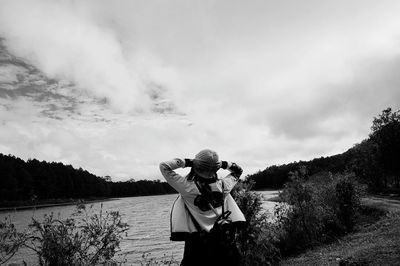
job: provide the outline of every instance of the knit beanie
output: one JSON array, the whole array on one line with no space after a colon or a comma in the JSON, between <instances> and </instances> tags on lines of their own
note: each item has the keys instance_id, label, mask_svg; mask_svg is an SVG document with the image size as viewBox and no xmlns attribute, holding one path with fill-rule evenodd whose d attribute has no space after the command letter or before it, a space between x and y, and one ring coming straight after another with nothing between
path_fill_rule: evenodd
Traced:
<instances>
[{"instance_id":1,"label":"knit beanie","mask_svg":"<svg viewBox=\"0 0 400 266\"><path fill-rule=\"evenodd\" d=\"M195 173L204 178L208 179L213 178L220 167L219 162L219 157L217 153L216 152L209 149L205 149L201 151L195 156L195 157L193 161L193 168L195 172Z\"/></svg>"}]
</instances>

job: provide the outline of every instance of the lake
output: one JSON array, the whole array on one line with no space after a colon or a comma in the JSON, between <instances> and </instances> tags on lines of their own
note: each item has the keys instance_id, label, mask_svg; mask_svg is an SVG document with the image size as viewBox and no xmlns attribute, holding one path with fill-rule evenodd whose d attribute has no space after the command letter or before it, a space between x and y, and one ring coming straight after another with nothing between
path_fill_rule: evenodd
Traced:
<instances>
[{"instance_id":1,"label":"lake","mask_svg":"<svg viewBox=\"0 0 400 266\"><path fill-rule=\"evenodd\" d=\"M122 254L126 256L127 264L139 264L142 260L142 256L145 252L148 258L153 258L158 259L172 256L179 261L182 259L184 242L173 242L169 240L170 234L170 229L169 218L171 207L178 194L167 195L122 198L93 204L93 209L98 210L102 203L104 211L117 210L121 213L124 222L129 224L128 236L123 239L120 246ZM2 221L5 217L9 216L18 229L25 229L31 221L32 216L41 221L44 214L54 213L54 215L63 218L69 217L75 210L75 206L61 206L44 208L33 210L26 210L6 212L0 212L0 218ZM8 262L20 264L24 259L28 264L36 264L35 254L26 250L22 250ZM260 191L266 200L277 195L278 191ZM275 202L264 201L263 206L266 210L272 211L275 205Z\"/></svg>"}]
</instances>

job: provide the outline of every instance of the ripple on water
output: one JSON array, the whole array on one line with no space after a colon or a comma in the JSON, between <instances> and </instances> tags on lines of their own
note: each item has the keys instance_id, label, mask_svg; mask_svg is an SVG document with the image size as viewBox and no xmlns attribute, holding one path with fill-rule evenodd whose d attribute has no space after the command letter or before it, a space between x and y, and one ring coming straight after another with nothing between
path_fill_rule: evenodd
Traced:
<instances>
[{"instance_id":1,"label":"ripple on water","mask_svg":"<svg viewBox=\"0 0 400 266\"><path fill-rule=\"evenodd\" d=\"M128 236L122 240L120 246L121 250L120 254L126 256L127 264L138 264L142 259L143 253L147 254L148 259L155 258L153 259L170 258L172 255L175 260L181 260L183 253L184 242L173 242L169 240L170 234L170 209L177 195L169 195L138 197L123 198L105 202L93 204L93 210L99 210L102 203L104 211L119 211L124 221L129 224ZM25 210L14 212L6 212L0 213L0 220L9 215L16 225L18 229L25 229L31 221L32 216L41 219L44 214L53 212L61 218L69 217L75 210L75 206L61 206L34 210ZM23 259L29 263L35 263L36 259L34 253L28 250L22 250L9 262L16 263L21 262ZM265 191L260 193L267 199L276 195L277 191ZM274 207L276 203L264 202L264 208L269 209Z\"/></svg>"}]
</instances>

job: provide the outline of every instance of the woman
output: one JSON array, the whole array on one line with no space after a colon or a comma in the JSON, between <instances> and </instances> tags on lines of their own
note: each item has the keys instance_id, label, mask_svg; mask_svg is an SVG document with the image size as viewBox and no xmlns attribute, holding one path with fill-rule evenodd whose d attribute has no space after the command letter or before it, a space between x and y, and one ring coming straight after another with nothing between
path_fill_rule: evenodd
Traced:
<instances>
[{"instance_id":1,"label":"woman","mask_svg":"<svg viewBox=\"0 0 400 266\"><path fill-rule=\"evenodd\" d=\"M221 248L215 243L210 243L209 239L207 235L213 227L218 218L221 219L222 210L227 211L229 215L227 219L230 225L237 225L245 222L245 217L230 194L229 194L237 182L242 173L242 169L234 163L229 163L225 161L220 161L217 152L206 149L199 152L194 159L175 159L160 163L160 169L167 182L180 194L174 203L171 212L171 241L185 241L185 246L183 259L181 265L237 265L240 260L239 254L236 249L235 254L227 254L226 249ZM189 173L185 178L174 171L176 168L192 167ZM219 180L216 173L220 168L229 170L230 174Z\"/></svg>"}]
</instances>

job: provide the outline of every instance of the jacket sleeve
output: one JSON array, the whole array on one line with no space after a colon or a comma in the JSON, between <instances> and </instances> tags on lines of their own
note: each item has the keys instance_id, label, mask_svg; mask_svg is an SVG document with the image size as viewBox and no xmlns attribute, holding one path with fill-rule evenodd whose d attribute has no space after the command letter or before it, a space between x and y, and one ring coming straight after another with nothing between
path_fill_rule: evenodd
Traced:
<instances>
[{"instance_id":1,"label":"jacket sleeve","mask_svg":"<svg viewBox=\"0 0 400 266\"><path fill-rule=\"evenodd\" d=\"M228 163L228 165L227 170L231 172L230 174L220 180L221 182L221 186L222 186L223 186L223 193L229 193L234 187L240 178L241 172L237 172L233 169L229 168L233 165L230 163ZM222 191L222 187L221 188L221 192Z\"/></svg>"},{"instance_id":2,"label":"jacket sleeve","mask_svg":"<svg viewBox=\"0 0 400 266\"><path fill-rule=\"evenodd\" d=\"M186 194L193 192L193 190L196 190L196 187L194 183L189 181L184 177L175 172L174 170L180 168L184 168L185 166L185 161L181 159L177 158L171 160L160 163L160 170L162 174L168 183L170 185L179 193L183 195Z\"/></svg>"}]
</instances>

